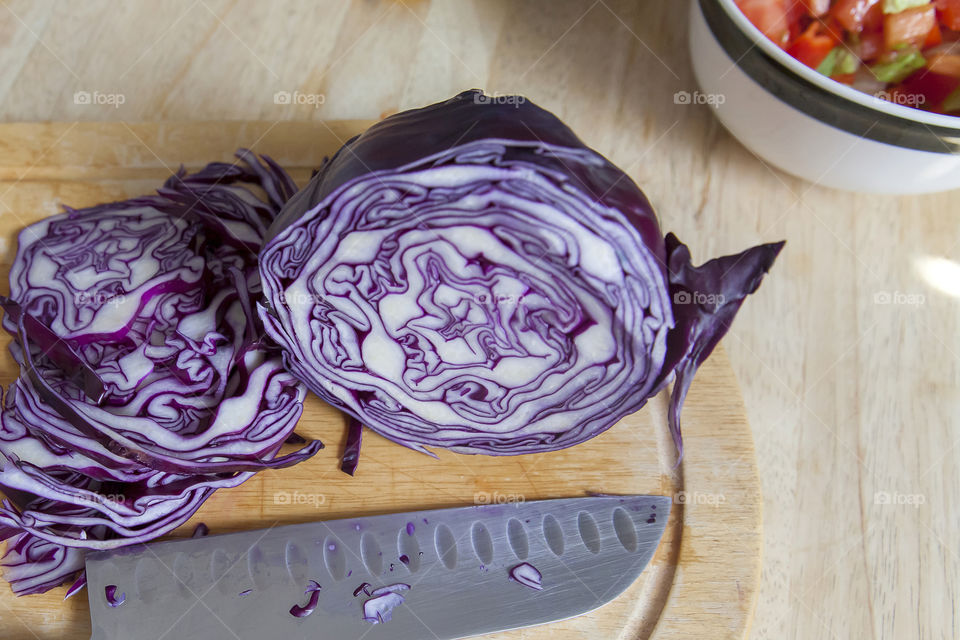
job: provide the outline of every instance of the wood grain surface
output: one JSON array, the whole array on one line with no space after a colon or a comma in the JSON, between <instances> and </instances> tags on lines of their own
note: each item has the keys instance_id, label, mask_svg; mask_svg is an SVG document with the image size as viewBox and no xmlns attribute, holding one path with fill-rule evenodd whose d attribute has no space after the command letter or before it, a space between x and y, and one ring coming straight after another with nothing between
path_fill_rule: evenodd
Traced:
<instances>
[{"instance_id":1,"label":"wood grain surface","mask_svg":"<svg viewBox=\"0 0 960 640\"><path fill-rule=\"evenodd\" d=\"M398 446L372 434L366 436L356 477L348 477L337 469L345 433L343 415L311 396L296 431L320 439L329 446L314 458L289 469L265 471L236 489L218 492L173 536L187 535L202 521L216 534L315 520L481 503L519 501L603 493L643 493L672 496L675 502L662 543L646 572L625 594L596 612L554 625L493 636L501 640L603 638L671 640L691 637L709 628L711 638L742 640L750 628L760 570L760 493L752 442L737 383L722 349L702 370L688 400L684 415L686 455L679 467L666 423L665 393L603 435L577 447L547 454L509 457L468 456L439 452L439 461ZM271 156L303 184L322 159L369 125L369 121L308 122L110 123L0 124L0 192L11 210L0 217L0 270L9 271L19 229L67 205L78 207L152 192L179 163L195 169L212 160L229 161L233 150L243 146ZM0 638L83 640L91 636L85 594L63 603L64 586L41 596L16 598L5 584L0 584ZM13 359L4 352L0 358L0 382L9 383L18 373Z\"/></svg>"},{"instance_id":2,"label":"wood grain surface","mask_svg":"<svg viewBox=\"0 0 960 640\"><path fill-rule=\"evenodd\" d=\"M272 121L368 118L438 100L475 85L497 93L518 92L558 113L587 142L619 164L642 186L659 211L665 229L676 231L700 259L785 237L789 243L762 289L746 303L724 344L744 391L764 490L764 567L753 637L758 639L857 638L957 638L960 626L954 611L960 588L960 378L958 194L906 198L872 197L842 193L807 184L767 167L728 135L705 106L674 104L674 92L695 90L686 48L686 5L679 0L522 0L272 1L189 0L93 2L6 1L0 12L0 120L104 121L262 119ZM77 91L123 94L123 105L74 103ZM302 104L275 104L274 94L303 91ZM9 211L12 192L0 198L0 210Z\"/></svg>"}]
</instances>

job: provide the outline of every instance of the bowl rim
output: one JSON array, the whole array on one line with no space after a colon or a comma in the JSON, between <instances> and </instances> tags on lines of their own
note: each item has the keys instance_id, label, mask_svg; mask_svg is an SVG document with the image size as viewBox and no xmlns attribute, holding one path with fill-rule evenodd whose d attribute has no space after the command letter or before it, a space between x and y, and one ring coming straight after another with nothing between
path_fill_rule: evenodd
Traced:
<instances>
[{"instance_id":1,"label":"bowl rim","mask_svg":"<svg viewBox=\"0 0 960 640\"><path fill-rule=\"evenodd\" d=\"M753 43L786 69L825 90L845 99L886 114L907 120L945 128L960 130L960 116L954 116L934 113L903 105L899 105L858 90L827 77L797 60L783 49L778 46L749 21L733 0L716 0L727 16Z\"/></svg>"}]
</instances>

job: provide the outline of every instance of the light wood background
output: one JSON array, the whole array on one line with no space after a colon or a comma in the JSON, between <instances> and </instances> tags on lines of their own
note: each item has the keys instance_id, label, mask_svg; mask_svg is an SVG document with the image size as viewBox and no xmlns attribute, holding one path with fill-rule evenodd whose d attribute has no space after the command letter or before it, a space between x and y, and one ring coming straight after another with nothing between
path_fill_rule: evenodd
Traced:
<instances>
[{"instance_id":1,"label":"light wood background","mask_svg":"<svg viewBox=\"0 0 960 640\"><path fill-rule=\"evenodd\" d=\"M744 391L764 487L764 570L753 638L956 638L960 630L954 611L960 585L960 448L960 378L958 194L905 198L856 196L813 186L766 167L726 133L705 106L675 105L673 93L694 90L686 47L686 3L678 0L617 1L397 0L270 2L178 0L163 2L3 2L0 8L0 120L166 120L372 118L447 97L465 88L481 87L495 93L520 92L561 116L589 143L625 168L657 206L665 229L675 231L702 258L785 237L789 243L766 283L745 306L725 345ZM275 105L277 91L298 92L323 95L323 105ZM75 104L78 90L97 100L122 104Z\"/></svg>"}]
</instances>

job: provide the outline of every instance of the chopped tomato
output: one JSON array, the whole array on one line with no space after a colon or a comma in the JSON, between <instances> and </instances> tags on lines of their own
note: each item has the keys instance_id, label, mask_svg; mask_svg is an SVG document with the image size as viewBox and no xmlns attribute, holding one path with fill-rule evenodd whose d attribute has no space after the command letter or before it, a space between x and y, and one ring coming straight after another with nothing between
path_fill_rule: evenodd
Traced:
<instances>
[{"instance_id":1,"label":"chopped tomato","mask_svg":"<svg viewBox=\"0 0 960 640\"><path fill-rule=\"evenodd\" d=\"M814 17L819 17L825 14L830 10L831 0L802 0L802 2L809 14Z\"/></svg>"},{"instance_id":2,"label":"chopped tomato","mask_svg":"<svg viewBox=\"0 0 960 640\"><path fill-rule=\"evenodd\" d=\"M958 79L925 70L921 70L908 78L899 85L889 91L890 100L898 104L933 110L938 109L943 102L960 84Z\"/></svg>"},{"instance_id":3,"label":"chopped tomato","mask_svg":"<svg viewBox=\"0 0 960 640\"><path fill-rule=\"evenodd\" d=\"M960 30L960 0L934 0L934 4L938 12L941 23L946 27L952 30Z\"/></svg>"},{"instance_id":4,"label":"chopped tomato","mask_svg":"<svg viewBox=\"0 0 960 640\"><path fill-rule=\"evenodd\" d=\"M870 10L875 6L879 8L879 4L880 0L838 0L832 5L830 13L847 31L858 32L863 30L865 18Z\"/></svg>"},{"instance_id":5,"label":"chopped tomato","mask_svg":"<svg viewBox=\"0 0 960 640\"><path fill-rule=\"evenodd\" d=\"M935 23L934 26L927 35L923 43L922 48L925 49L938 45L942 42L942 34L941 29L938 23Z\"/></svg>"},{"instance_id":6,"label":"chopped tomato","mask_svg":"<svg viewBox=\"0 0 960 640\"><path fill-rule=\"evenodd\" d=\"M931 72L951 77L960 78L960 55L952 54L936 54L928 58L927 69Z\"/></svg>"},{"instance_id":7,"label":"chopped tomato","mask_svg":"<svg viewBox=\"0 0 960 640\"><path fill-rule=\"evenodd\" d=\"M865 61L872 61L878 58L883 51L884 47L884 38L882 32L868 32L861 34L859 45L859 57Z\"/></svg>"},{"instance_id":8,"label":"chopped tomato","mask_svg":"<svg viewBox=\"0 0 960 640\"><path fill-rule=\"evenodd\" d=\"M737 0L737 5L749 20L771 40L781 46L786 46L789 32L788 13L787 5L784 0Z\"/></svg>"},{"instance_id":9,"label":"chopped tomato","mask_svg":"<svg viewBox=\"0 0 960 640\"><path fill-rule=\"evenodd\" d=\"M787 50L790 55L815 70L837 44L830 35L822 33L820 24L814 21L806 30Z\"/></svg>"},{"instance_id":10,"label":"chopped tomato","mask_svg":"<svg viewBox=\"0 0 960 640\"><path fill-rule=\"evenodd\" d=\"M884 15L881 2L877 2L868 9L863 20L863 29L866 31L877 31L882 30L883 26Z\"/></svg>"},{"instance_id":11,"label":"chopped tomato","mask_svg":"<svg viewBox=\"0 0 960 640\"><path fill-rule=\"evenodd\" d=\"M788 8L787 19L789 26L789 33L787 41L784 47L796 40L803 32L808 25L810 17L806 7L801 3L788 0Z\"/></svg>"},{"instance_id":12,"label":"chopped tomato","mask_svg":"<svg viewBox=\"0 0 960 640\"><path fill-rule=\"evenodd\" d=\"M909 45L921 46L930 32L936 25L936 11L932 4L907 9L894 14L888 14L884 16L884 35L885 45L888 50L892 50L900 46Z\"/></svg>"},{"instance_id":13,"label":"chopped tomato","mask_svg":"<svg viewBox=\"0 0 960 640\"><path fill-rule=\"evenodd\" d=\"M833 16L829 16L825 19L820 21L821 31L832 38L836 44L844 44L845 40L845 30Z\"/></svg>"},{"instance_id":14,"label":"chopped tomato","mask_svg":"<svg viewBox=\"0 0 960 640\"><path fill-rule=\"evenodd\" d=\"M943 43L960 43L960 0L923 0L919 2L889 2L885 0L734 0L747 18L769 38L800 62L837 81L856 86L864 62L883 87L883 95L898 103L942 113L947 111L960 115L960 49L954 54L946 51ZM901 5L909 8L896 11Z\"/></svg>"}]
</instances>

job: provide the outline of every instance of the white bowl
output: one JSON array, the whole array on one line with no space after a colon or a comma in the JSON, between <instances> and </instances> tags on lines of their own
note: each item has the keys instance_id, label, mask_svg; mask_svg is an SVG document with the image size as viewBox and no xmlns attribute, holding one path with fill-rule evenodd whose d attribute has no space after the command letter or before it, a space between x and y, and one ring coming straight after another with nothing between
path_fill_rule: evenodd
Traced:
<instances>
[{"instance_id":1,"label":"white bowl","mask_svg":"<svg viewBox=\"0 0 960 640\"><path fill-rule=\"evenodd\" d=\"M893 103L859 91L831 79L802 64L769 40L743 15L732 0L691 0L689 42L691 57L700 92L678 92L675 101L710 104L723 125L760 159L789 173L821 185L852 191L889 194L917 194L960 188L960 117L941 115Z\"/></svg>"}]
</instances>

